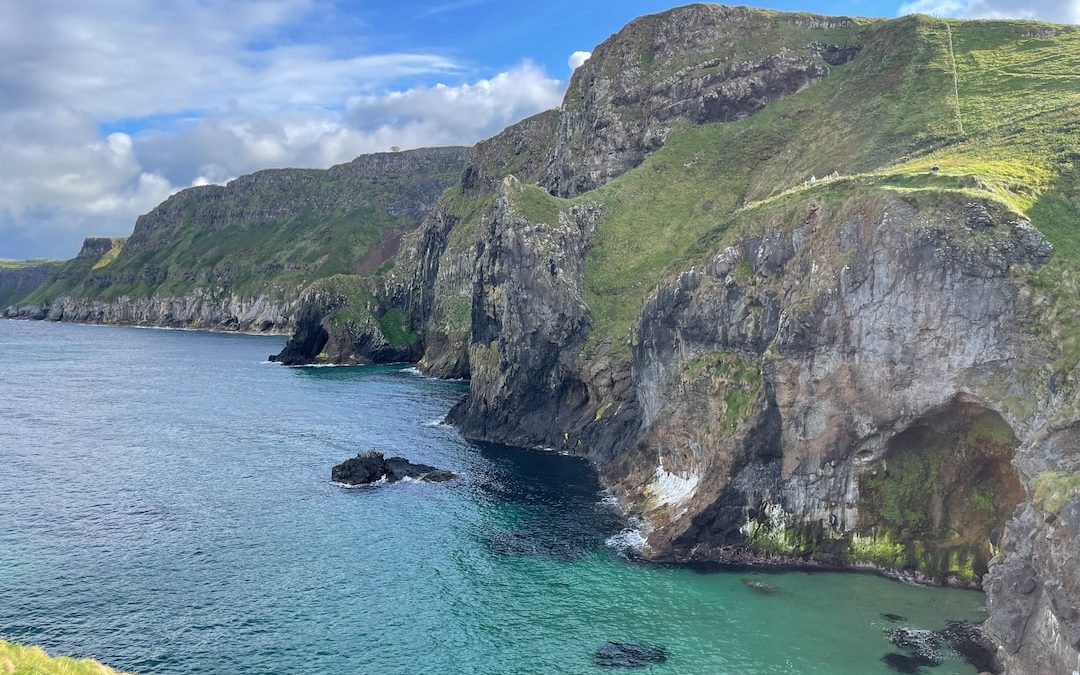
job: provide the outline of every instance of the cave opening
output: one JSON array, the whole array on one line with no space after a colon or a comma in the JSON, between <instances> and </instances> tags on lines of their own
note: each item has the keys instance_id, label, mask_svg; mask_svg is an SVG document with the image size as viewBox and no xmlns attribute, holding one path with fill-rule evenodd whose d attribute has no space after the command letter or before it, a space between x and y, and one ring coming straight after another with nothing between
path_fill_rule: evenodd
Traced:
<instances>
[{"instance_id":1,"label":"cave opening","mask_svg":"<svg viewBox=\"0 0 1080 675\"><path fill-rule=\"evenodd\" d=\"M922 417L889 440L883 459L868 466L860 476L859 534L887 543L894 567L913 568L928 576L971 582L979 581L996 552L1005 523L1025 495L1012 461L1019 443L1012 429L998 413L978 403L956 399L943 409Z\"/></svg>"}]
</instances>

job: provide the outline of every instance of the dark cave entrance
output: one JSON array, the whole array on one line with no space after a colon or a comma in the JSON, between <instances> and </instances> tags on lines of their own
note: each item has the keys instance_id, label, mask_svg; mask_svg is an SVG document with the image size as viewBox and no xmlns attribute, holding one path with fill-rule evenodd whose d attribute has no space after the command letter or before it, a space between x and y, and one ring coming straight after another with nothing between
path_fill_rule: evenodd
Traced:
<instances>
[{"instance_id":1,"label":"dark cave entrance","mask_svg":"<svg viewBox=\"0 0 1080 675\"><path fill-rule=\"evenodd\" d=\"M1011 462L1019 444L1014 432L999 414L977 403L955 400L942 410L921 418L890 440L884 458L864 470L859 479L860 501L860 536L883 537L904 547L900 565L934 577L950 577L967 582L977 581L986 571L988 563L996 551L1004 524L1024 497L1023 487Z\"/></svg>"}]
</instances>

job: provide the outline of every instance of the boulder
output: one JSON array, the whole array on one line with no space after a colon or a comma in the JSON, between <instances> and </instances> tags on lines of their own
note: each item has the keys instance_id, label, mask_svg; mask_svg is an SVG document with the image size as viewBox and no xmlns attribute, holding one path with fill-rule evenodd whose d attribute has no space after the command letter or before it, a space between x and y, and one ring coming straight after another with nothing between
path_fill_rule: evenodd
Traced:
<instances>
[{"instance_id":1,"label":"boulder","mask_svg":"<svg viewBox=\"0 0 1080 675\"><path fill-rule=\"evenodd\" d=\"M369 451L364 452L334 467L331 472L331 478L333 482L349 485L365 485L383 482L392 483L408 478L430 482L442 482L456 477L454 473L423 464L417 464L400 457L385 458L381 452Z\"/></svg>"}]
</instances>

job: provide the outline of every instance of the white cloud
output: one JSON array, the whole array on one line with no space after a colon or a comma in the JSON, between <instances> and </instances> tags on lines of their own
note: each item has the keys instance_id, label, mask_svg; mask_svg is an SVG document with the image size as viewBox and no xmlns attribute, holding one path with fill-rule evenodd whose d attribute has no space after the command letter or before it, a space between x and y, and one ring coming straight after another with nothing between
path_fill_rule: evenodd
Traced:
<instances>
[{"instance_id":1,"label":"white cloud","mask_svg":"<svg viewBox=\"0 0 1080 675\"><path fill-rule=\"evenodd\" d=\"M574 51L570 56L568 60L568 65L572 71L575 70L591 57L591 52L585 51Z\"/></svg>"},{"instance_id":2,"label":"white cloud","mask_svg":"<svg viewBox=\"0 0 1080 675\"><path fill-rule=\"evenodd\" d=\"M930 15L969 18L1010 18L1033 19L1063 23L1080 23L1080 0L914 0L900 5L899 14L921 13Z\"/></svg>"},{"instance_id":3,"label":"white cloud","mask_svg":"<svg viewBox=\"0 0 1080 675\"><path fill-rule=\"evenodd\" d=\"M360 154L389 150L394 145L405 149L435 145L470 145L535 112L556 107L561 100L564 83L547 76L542 69L527 61L496 76L458 85L417 86L406 90L350 97L344 103L342 111L318 108L267 113L235 106L218 114L205 116L180 133L148 133L138 140L137 148L144 162L159 169L179 184L195 180L215 183L268 166L324 167L350 160Z\"/></svg>"},{"instance_id":4,"label":"white cloud","mask_svg":"<svg viewBox=\"0 0 1080 675\"><path fill-rule=\"evenodd\" d=\"M103 0L91 4L81 0L0 1L0 126L0 257L70 256L83 236L129 234L135 218L181 187L220 182L262 168L286 166L327 167L366 152L431 145L470 144L528 115L558 105L564 85L528 61L489 77L467 77L468 69L450 57L432 52L377 52L365 44L362 30L352 30L340 41L322 35L304 42L288 31L299 21L326 16L334 8L327 0ZM452 84L402 87L397 83L437 79ZM101 125L126 132L103 134Z\"/></svg>"}]
</instances>

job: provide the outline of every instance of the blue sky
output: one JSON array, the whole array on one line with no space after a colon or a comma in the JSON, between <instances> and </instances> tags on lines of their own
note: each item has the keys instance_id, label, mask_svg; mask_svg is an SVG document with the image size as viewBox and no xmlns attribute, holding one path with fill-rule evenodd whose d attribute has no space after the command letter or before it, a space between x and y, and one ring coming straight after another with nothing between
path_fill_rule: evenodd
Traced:
<instances>
[{"instance_id":1,"label":"blue sky","mask_svg":"<svg viewBox=\"0 0 1080 675\"><path fill-rule=\"evenodd\" d=\"M678 3L637 0L610 1L554 0L528 4L494 0L413 0L366 2L359 0L35 0L0 0L0 158L0 258L71 257L85 235L128 235L136 218L179 189L227 180L258 169L283 166L327 167L363 153L428 145L471 144L528 115L558 105L571 71L571 54L583 58L592 47L639 15L664 10ZM1080 22L1079 0L768 0L756 6L831 14L890 17L914 11L960 17L1027 17L1066 22Z\"/></svg>"}]
</instances>

